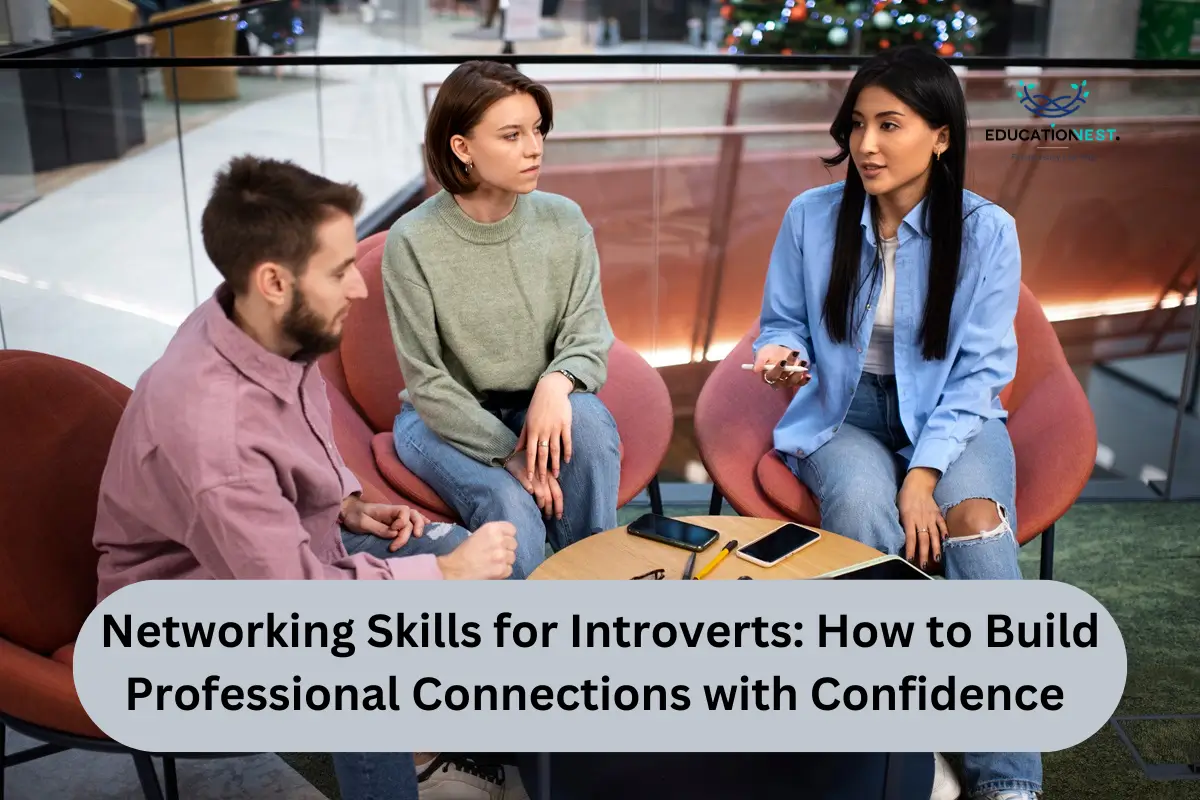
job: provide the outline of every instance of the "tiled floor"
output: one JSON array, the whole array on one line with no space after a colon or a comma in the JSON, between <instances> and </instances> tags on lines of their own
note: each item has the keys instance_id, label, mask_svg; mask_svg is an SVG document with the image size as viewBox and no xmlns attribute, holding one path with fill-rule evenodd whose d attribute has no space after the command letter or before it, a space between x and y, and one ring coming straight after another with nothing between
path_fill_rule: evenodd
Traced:
<instances>
[{"instance_id":1,"label":"tiled floor","mask_svg":"<svg viewBox=\"0 0 1200 800\"><path fill-rule=\"evenodd\" d=\"M132 759L126 756L80 751L66 751L5 770L4 800L142 800L143 796ZM207 760L181 760L177 762L177 774L180 796L189 800L325 800L325 796L275 754L261 754L243 757ZM38 743L9 731L6 750L11 754ZM161 780L161 765L157 765Z\"/></svg>"}]
</instances>

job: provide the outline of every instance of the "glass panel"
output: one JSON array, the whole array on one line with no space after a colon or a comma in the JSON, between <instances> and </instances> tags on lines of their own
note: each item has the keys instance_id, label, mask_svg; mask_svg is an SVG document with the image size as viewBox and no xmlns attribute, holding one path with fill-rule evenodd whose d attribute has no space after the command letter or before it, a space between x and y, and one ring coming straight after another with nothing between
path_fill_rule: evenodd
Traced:
<instances>
[{"instance_id":1,"label":"glass panel","mask_svg":"<svg viewBox=\"0 0 1200 800\"><path fill-rule=\"evenodd\" d=\"M322 18L313 0L268 7L280 16L247 17L242 28L236 15L190 23L156 34L156 47L175 56L233 54L234 49L247 48L255 55L275 55L278 63L268 66L242 66L187 67L160 70L164 97L177 97L182 132L183 174L188 205L187 216L195 274L196 302L203 302L222 280L204 250L199 223L216 174L234 157L245 154L288 160L318 174L326 174L324 143L326 139L320 67L290 63L288 56L313 48L313 22ZM351 177L372 174L360 165Z\"/></svg>"},{"instance_id":2,"label":"glass panel","mask_svg":"<svg viewBox=\"0 0 1200 800\"><path fill-rule=\"evenodd\" d=\"M1183 409L1180 414L1179 432L1169 471L1171 480L1167 492L1168 499L1200 499L1200 379L1200 352L1197 347L1196 328L1192 342L1190 371L1185 372ZM1195 317L1195 306L1188 310ZM1194 325L1200 325L1200 321L1195 321Z\"/></svg>"},{"instance_id":3,"label":"glass panel","mask_svg":"<svg viewBox=\"0 0 1200 800\"><path fill-rule=\"evenodd\" d=\"M233 14L114 46L99 55L265 55L278 57L265 67L116 70L96 66L0 72L4 166L0 173L0 343L76 357L130 384L159 353L176 326L219 282L201 243L199 220L215 172L241 152L286 159L362 188L367 198L361 221L380 220L404 188L425 179L420 147L428 104L451 65L303 66L288 62L292 53L391 55L414 51L493 54L501 40L478 33L480 6L391 4L383 0L335 9L322 0L283 3L278 17ZM1189 214L1200 202L1193 174L1200 174L1200 75L1193 71L1089 70L1087 75L1012 67L1000 70L960 70L972 122L968 186L1014 214L1022 241L1024 280L1043 304L1093 405L1100 430L1097 476L1112 479L1103 491L1162 492L1189 497L1200 491L1195 405L1181 400L1200 260ZM576 199L597 231L606 297L617 334L660 367L684 416L709 370L756 322L771 247L787 202L806 189L842 178L819 161L833 151L827 129L853 73L826 69L758 69L722 64L650 65L614 63L523 65L524 71L549 86L557 109L540 188ZM696 53L687 19L707 20L708 8L639 4L633 17L598 0L561 0L540 23L539 41L516 41L517 52L660 52L678 44ZM1094 140L1021 139L1022 132L1051 130L1017 95L1054 96L1075 110L1055 120L1054 131L1080 131ZM50 117L100 130L52 158L53 138L30 133ZM595 43L609 13L621 22L622 42ZM46 103L36 89L62 84L77 100ZM683 13L684 39L674 38L678 13Z\"/></svg>"},{"instance_id":4,"label":"glass panel","mask_svg":"<svg viewBox=\"0 0 1200 800\"><path fill-rule=\"evenodd\" d=\"M594 230L601 261L602 288L615 334L653 363L663 358L662 322L664 311L674 303L664 302L659 289L661 260L678 246L674 233L662 223L665 207L671 202L660 167L663 157L658 133L662 98L655 67L645 67L624 79L614 76L586 82L555 76L551 67L529 73L546 84L555 102L555 129L547 139L539 190L565 195L578 202ZM690 318L690 310L683 304L684 314Z\"/></svg>"},{"instance_id":5,"label":"glass panel","mask_svg":"<svg viewBox=\"0 0 1200 800\"><path fill-rule=\"evenodd\" d=\"M705 3L676 0L667 3L642 1L618 3L613 0L419 0L365 0L361 3L353 1L328 8L323 15L320 50L325 55L357 55L373 51L383 43L393 46L399 43L423 52L447 55L482 56L511 52L522 54L564 54L617 53L640 50L646 42L656 47L694 48L690 43L702 29ZM697 23L689 23L689 13L697 16Z\"/></svg>"},{"instance_id":6,"label":"glass panel","mask_svg":"<svg viewBox=\"0 0 1200 800\"><path fill-rule=\"evenodd\" d=\"M4 130L6 174L2 184L6 213L0 213L0 302L7 348L47 352L85 363L130 386L159 354L194 302L174 103L163 98L152 75L143 70L106 67L100 59L82 67L55 66L55 61L95 54L92 48L83 47L47 58L44 69L0 69L0 81L8 88L0 100L0 130ZM132 40L101 45L109 55L124 55Z\"/></svg>"}]
</instances>

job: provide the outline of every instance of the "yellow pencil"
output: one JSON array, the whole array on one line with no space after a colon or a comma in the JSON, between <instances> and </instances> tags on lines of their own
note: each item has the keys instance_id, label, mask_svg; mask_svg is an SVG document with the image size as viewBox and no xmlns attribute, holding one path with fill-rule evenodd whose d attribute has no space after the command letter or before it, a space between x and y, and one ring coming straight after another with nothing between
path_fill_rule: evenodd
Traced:
<instances>
[{"instance_id":1,"label":"yellow pencil","mask_svg":"<svg viewBox=\"0 0 1200 800\"><path fill-rule=\"evenodd\" d=\"M736 539L727 543L713 560L708 564L696 575L694 579L702 579L714 569L731 552L739 545Z\"/></svg>"}]
</instances>

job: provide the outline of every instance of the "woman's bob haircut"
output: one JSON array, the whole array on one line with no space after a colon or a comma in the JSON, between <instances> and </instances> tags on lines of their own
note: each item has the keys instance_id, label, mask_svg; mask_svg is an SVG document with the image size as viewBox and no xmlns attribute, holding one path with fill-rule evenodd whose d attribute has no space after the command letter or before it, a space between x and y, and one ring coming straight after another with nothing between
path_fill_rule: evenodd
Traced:
<instances>
[{"instance_id":1,"label":"woman's bob haircut","mask_svg":"<svg viewBox=\"0 0 1200 800\"><path fill-rule=\"evenodd\" d=\"M446 191L456 195L468 194L476 188L476 183L451 148L451 140L455 135L469 136L491 106L503 98L516 94L528 94L535 100L541 115L540 131L545 137L552 129L553 107L548 90L513 67L502 62L476 61L465 62L457 67L440 86L426 124L425 137L425 160L427 168L434 178Z\"/></svg>"}]
</instances>

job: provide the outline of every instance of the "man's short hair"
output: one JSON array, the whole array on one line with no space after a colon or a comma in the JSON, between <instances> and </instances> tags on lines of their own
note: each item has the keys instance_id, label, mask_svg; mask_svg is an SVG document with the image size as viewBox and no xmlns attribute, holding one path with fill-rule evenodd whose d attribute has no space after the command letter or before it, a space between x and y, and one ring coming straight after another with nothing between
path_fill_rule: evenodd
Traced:
<instances>
[{"instance_id":1,"label":"man's short hair","mask_svg":"<svg viewBox=\"0 0 1200 800\"><path fill-rule=\"evenodd\" d=\"M516 94L528 94L535 100L541 115L540 130L544 137L550 132L553 122L553 104L548 90L513 67L504 63L484 61L468 61L457 67L440 86L427 120L425 135L425 159L427 167L439 185L452 194L466 194L475 188L475 183L451 148L450 141L454 135L468 136L493 104L506 97Z\"/></svg>"},{"instance_id":2,"label":"man's short hair","mask_svg":"<svg viewBox=\"0 0 1200 800\"><path fill-rule=\"evenodd\" d=\"M251 271L264 262L278 262L299 276L317 248L316 228L334 213L343 212L354 218L362 207L363 195L355 185L335 182L310 172L291 162L246 155L232 159L217 175L211 195L202 215L201 226L203 242L209 258L236 294L247 292Z\"/></svg>"}]
</instances>

